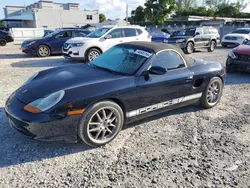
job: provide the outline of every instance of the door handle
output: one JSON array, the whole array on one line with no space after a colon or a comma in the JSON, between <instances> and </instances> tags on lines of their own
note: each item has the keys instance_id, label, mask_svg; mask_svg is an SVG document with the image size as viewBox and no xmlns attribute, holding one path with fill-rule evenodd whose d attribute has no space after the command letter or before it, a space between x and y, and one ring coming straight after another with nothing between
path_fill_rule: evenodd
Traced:
<instances>
[{"instance_id":1,"label":"door handle","mask_svg":"<svg viewBox=\"0 0 250 188\"><path fill-rule=\"evenodd\" d=\"M118 41L121 42L123 42L123 40Z\"/></svg>"},{"instance_id":2,"label":"door handle","mask_svg":"<svg viewBox=\"0 0 250 188\"><path fill-rule=\"evenodd\" d=\"M189 75L186 79L186 82L189 82L193 80L193 78L194 74Z\"/></svg>"}]
</instances>

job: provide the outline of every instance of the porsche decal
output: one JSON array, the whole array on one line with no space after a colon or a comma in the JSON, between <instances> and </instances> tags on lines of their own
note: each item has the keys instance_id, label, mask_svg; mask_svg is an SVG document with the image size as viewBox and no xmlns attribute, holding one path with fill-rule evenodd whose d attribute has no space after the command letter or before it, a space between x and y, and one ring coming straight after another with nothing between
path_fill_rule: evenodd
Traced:
<instances>
[{"instance_id":1,"label":"porsche decal","mask_svg":"<svg viewBox=\"0 0 250 188\"><path fill-rule=\"evenodd\" d=\"M132 111L129 112L125 115L128 117L132 117L146 113L156 110L164 108L170 106L187 101L200 98L202 95L202 93L198 93L196 94L195 94L183 97L178 98L156 104L142 108Z\"/></svg>"}]
</instances>

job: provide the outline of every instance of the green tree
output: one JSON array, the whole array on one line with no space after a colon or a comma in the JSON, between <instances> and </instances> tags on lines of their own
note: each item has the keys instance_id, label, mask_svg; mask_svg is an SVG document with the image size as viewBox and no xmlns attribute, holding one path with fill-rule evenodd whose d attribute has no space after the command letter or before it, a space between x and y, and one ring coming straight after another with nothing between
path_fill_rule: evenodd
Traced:
<instances>
[{"instance_id":1,"label":"green tree","mask_svg":"<svg viewBox=\"0 0 250 188\"><path fill-rule=\"evenodd\" d=\"M99 14L99 21L100 23L106 21L106 16L103 14Z\"/></svg>"},{"instance_id":2,"label":"green tree","mask_svg":"<svg viewBox=\"0 0 250 188\"><path fill-rule=\"evenodd\" d=\"M174 0L146 0L145 7L145 16L147 20L155 24L162 24L166 21L168 16L176 9L176 5Z\"/></svg>"},{"instance_id":3,"label":"green tree","mask_svg":"<svg viewBox=\"0 0 250 188\"><path fill-rule=\"evenodd\" d=\"M144 8L142 6L138 6L135 10L131 11L131 19L133 23L136 23L145 22L145 15Z\"/></svg>"}]
</instances>

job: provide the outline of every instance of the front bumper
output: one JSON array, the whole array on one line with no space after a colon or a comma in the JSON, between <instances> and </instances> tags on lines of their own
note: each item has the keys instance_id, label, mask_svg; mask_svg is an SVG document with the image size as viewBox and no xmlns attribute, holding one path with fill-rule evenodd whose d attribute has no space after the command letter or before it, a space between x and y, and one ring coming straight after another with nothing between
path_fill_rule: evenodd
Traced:
<instances>
[{"instance_id":1,"label":"front bumper","mask_svg":"<svg viewBox=\"0 0 250 188\"><path fill-rule=\"evenodd\" d=\"M14 38L13 37L9 37L5 40L9 43L9 42L13 42L14 40Z\"/></svg>"},{"instance_id":2,"label":"front bumper","mask_svg":"<svg viewBox=\"0 0 250 188\"><path fill-rule=\"evenodd\" d=\"M228 56L226 64L227 70L232 71L248 72L250 72L250 63L249 61L245 61L234 59L233 60L230 56L229 58Z\"/></svg>"},{"instance_id":3,"label":"front bumper","mask_svg":"<svg viewBox=\"0 0 250 188\"><path fill-rule=\"evenodd\" d=\"M21 48L22 52L30 55L36 55L37 51L35 47L31 46L21 46Z\"/></svg>"},{"instance_id":4,"label":"front bumper","mask_svg":"<svg viewBox=\"0 0 250 188\"><path fill-rule=\"evenodd\" d=\"M223 39L221 42L222 45L229 45L236 46L241 45L244 41L244 39L233 40L229 40Z\"/></svg>"},{"instance_id":5,"label":"front bumper","mask_svg":"<svg viewBox=\"0 0 250 188\"><path fill-rule=\"evenodd\" d=\"M24 104L13 95L6 101L5 111L10 123L10 126L19 132L29 137L33 138L37 140L48 141L54 141L63 140L68 142L73 143L77 142L77 127L81 117L80 115L70 116L64 116L57 114L50 114L46 113L34 114L27 112L23 110Z\"/></svg>"},{"instance_id":6,"label":"front bumper","mask_svg":"<svg viewBox=\"0 0 250 188\"><path fill-rule=\"evenodd\" d=\"M68 49L63 47L62 50L63 56L67 59L73 59L84 60L85 58L85 57L80 55L80 48L78 47L72 48L68 48Z\"/></svg>"}]
</instances>

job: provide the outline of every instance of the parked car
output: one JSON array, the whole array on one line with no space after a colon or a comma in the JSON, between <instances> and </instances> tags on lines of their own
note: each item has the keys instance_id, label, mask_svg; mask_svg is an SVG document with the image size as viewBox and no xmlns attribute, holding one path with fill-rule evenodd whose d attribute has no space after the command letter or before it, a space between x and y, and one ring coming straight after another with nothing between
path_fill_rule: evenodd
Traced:
<instances>
[{"instance_id":1,"label":"parked car","mask_svg":"<svg viewBox=\"0 0 250 188\"><path fill-rule=\"evenodd\" d=\"M250 40L247 44L243 45L241 45L237 47L230 51L229 51L227 60L226 64L227 70L228 72L239 71L250 72Z\"/></svg>"},{"instance_id":2,"label":"parked car","mask_svg":"<svg viewBox=\"0 0 250 188\"><path fill-rule=\"evenodd\" d=\"M14 40L14 39L11 34L12 33L10 33L6 31L0 30L0 46L6 46L7 43L15 41Z\"/></svg>"},{"instance_id":3,"label":"parked car","mask_svg":"<svg viewBox=\"0 0 250 188\"><path fill-rule=\"evenodd\" d=\"M51 55L52 54L62 54L61 50L64 43L69 39L75 37L82 37L86 36L85 32L82 31L78 29L69 29L67 30L59 30L51 33L42 38L32 39L24 41L21 46L23 52L27 54L34 55L36 55L40 57L46 57Z\"/></svg>"},{"instance_id":4,"label":"parked car","mask_svg":"<svg viewBox=\"0 0 250 188\"><path fill-rule=\"evenodd\" d=\"M75 38L68 40L64 45L62 49L63 54L65 58L70 59L78 59L87 61L91 61L98 57L101 54L110 48L117 44L125 42L136 41L151 41L151 36L143 27L137 26L104 26L93 32L86 36L88 37Z\"/></svg>"},{"instance_id":5,"label":"parked car","mask_svg":"<svg viewBox=\"0 0 250 188\"><path fill-rule=\"evenodd\" d=\"M152 42L163 42L169 38L170 36L170 34L168 33L166 33L162 31L154 31L151 33L152 37Z\"/></svg>"},{"instance_id":6,"label":"parked car","mask_svg":"<svg viewBox=\"0 0 250 188\"><path fill-rule=\"evenodd\" d=\"M228 47L226 46L232 45L237 46L248 42L249 40L250 42L250 28L240 28L236 30L229 34L225 35L222 39L221 43L223 47Z\"/></svg>"},{"instance_id":7,"label":"parked car","mask_svg":"<svg viewBox=\"0 0 250 188\"><path fill-rule=\"evenodd\" d=\"M215 49L220 39L220 37L219 33L217 29L213 27L193 27L195 28L191 28L183 30L178 32L176 36L171 37L167 40L165 42L170 44L174 44L180 46L186 54L190 54L194 52L195 49L207 48L208 52L213 52Z\"/></svg>"},{"instance_id":8,"label":"parked car","mask_svg":"<svg viewBox=\"0 0 250 188\"><path fill-rule=\"evenodd\" d=\"M130 42L116 45L88 64L80 64L60 67L44 70L35 74L9 97L5 106L5 110L11 126L18 131L31 137L38 140L48 141L57 140L65 140L71 142L77 142L79 138L90 146L98 146L106 144L115 138L124 125L136 120L143 119L171 109L198 103L205 108L212 108L220 101L222 93L225 77L225 68L219 63L210 63L192 59L184 55L180 49L173 46L162 43L144 42Z\"/></svg>"}]
</instances>

